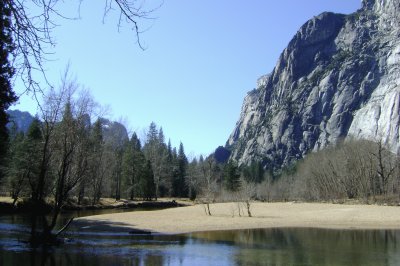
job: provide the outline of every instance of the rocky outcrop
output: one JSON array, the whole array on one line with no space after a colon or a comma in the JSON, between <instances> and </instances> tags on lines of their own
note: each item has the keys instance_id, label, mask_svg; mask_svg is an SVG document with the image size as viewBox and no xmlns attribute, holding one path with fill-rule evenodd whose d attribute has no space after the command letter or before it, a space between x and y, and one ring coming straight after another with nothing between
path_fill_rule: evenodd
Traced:
<instances>
[{"instance_id":1,"label":"rocky outcrop","mask_svg":"<svg viewBox=\"0 0 400 266\"><path fill-rule=\"evenodd\" d=\"M126 127L122 124L118 122L112 121L109 120L104 118L100 118L100 121L102 125L103 136L105 143L106 143L115 149L122 149L126 144L129 139L128 133Z\"/></svg>"},{"instance_id":2,"label":"rocky outcrop","mask_svg":"<svg viewBox=\"0 0 400 266\"><path fill-rule=\"evenodd\" d=\"M24 112L17 110L7 110L7 114L9 115L9 122L7 125L7 127L11 133L13 130L17 130L17 132L22 132L26 133L27 132L29 127L35 118L28 112Z\"/></svg>"},{"instance_id":3,"label":"rocky outcrop","mask_svg":"<svg viewBox=\"0 0 400 266\"><path fill-rule=\"evenodd\" d=\"M126 143L129 139L128 133L126 128L123 124L103 118L99 118L102 125L102 129L103 133L104 141L110 145L114 148L122 148ZM26 133L34 118L29 112L24 112L17 110L8 110L7 112L10 117L10 121L7 125L8 129L12 132L16 126L16 130ZM85 115L84 122L88 129L91 125L91 121L89 115Z\"/></svg>"},{"instance_id":4,"label":"rocky outcrop","mask_svg":"<svg viewBox=\"0 0 400 266\"><path fill-rule=\"evenodd\" d=\"M261 161L269 167L281 167L303 157L307 152L318 150L345 138L362 138L372 140L381 140L394 152L400 152L399 132L400 115L400 0L363 0L361 9L350 15L325 13L313 18L303 25L280 56L276 66L271 74L259 78L256 89L248 93L244 100L240 117L226 145L232 151L231 158L242 164L248 164L252 161Z\"/></svg>"}]
</instances>

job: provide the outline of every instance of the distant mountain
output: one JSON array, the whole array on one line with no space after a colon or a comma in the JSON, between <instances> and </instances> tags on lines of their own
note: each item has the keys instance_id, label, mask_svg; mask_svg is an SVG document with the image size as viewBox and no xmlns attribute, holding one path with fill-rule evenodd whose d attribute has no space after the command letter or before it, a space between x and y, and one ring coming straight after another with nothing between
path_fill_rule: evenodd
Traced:
<instances>
[{"instance_id":1,"label":"distant mountain","mask_svg":"<svg viewBox=\"0 0 400 266\"><path fill-rule=\"evenodd\" d=\"M107 143L111 144L114 148L123 147L125 144L129 139L128 133L126 128L125 127L125 126L120 123L113 121L111 121L107 119L101 118L100 120L102 125L104 141Z\"/></svg>"},{"instance_id":2,"label":"distant mountain","mask_svg":"<svg viewBox=\"0 0 400 266\"><path fill-rule=\"evenodd\" d=\"M10 122L6 125L10 131L15 125L17 130L17 131L26 133L34 118L29 112L24 112L17 110L8 110L7 112L10 118Z\"/></svg>"},{"instance_id":3,"label":"distant mountain","mask_svg":"<svg viewBox=\"0 0 400 266\"><path fill-rule=\"evenodd\" d=\"M114 147L121 147L127 142L129 138L128 133L124 125L120 123L108 120L104 118L100 118L102 125L103 133L104 137L104 141L110 144ZM34 118L29 112L24 112L17 110L8 110L7 112L10 117L10 121L7 126L11 131L14 125L17 125L17 130L26 133ZM90 124L90 118L88 115L85 120L88 125Z\"/></svg>"},{"instance_id":4,"label":"distant mountain","mask_svg":"<svg viewBox=\"0 0 400 266\"><path fill-rule=\"evenodd\" d=\"M214 152L214 159L219 163L226 163L229 159L231 152L227 149L225 147L219 146Z\"/></svg>"},{"instance_id":5,"label":"distant mountain","mask_svg":"<svg viewBox=\"0 0 400 266\"><path fill-rule=\"evenodd\" d=\"M350 15L324 13L311 19L302 26L281 55L273 71L258 80L258 86L245 97L240 117L233 132L227 142L226 147L231 150L231 158L242 164L249 164L253 161L259 161L269 168L279 168L301 158L310 151L315 151L346 138L364 139L376 141L380 140L395 153L400 152L400 0L363 0L361 9Z\"/></svg>"}]
</instances>

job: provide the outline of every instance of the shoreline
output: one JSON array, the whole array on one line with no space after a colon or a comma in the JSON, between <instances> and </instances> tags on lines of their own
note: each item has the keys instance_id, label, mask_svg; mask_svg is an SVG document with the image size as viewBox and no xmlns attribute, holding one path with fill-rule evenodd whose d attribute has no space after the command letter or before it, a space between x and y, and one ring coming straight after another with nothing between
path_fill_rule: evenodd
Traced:
<instances>
[{"instance_id":1,"label":"shoreline","mask_svg":"<svg viewBox=\"0 0 400 266\"><path fill-rule=\"evenodd\" d=\"M210 231L252 229L275 228L318 228L351 230L358 229L400 229L400 208L392 206L360 205L347 205L324 203L267 203L255 202L251 204L252 217L243 216L239 217L237 203L220 203L210 204L212 216L207 216L202 204L192 206L160 210L152 211L138 211L81 217L76 219L77 225L81 225L79 230L86 230L92 227L101 230L102 226L112 231L139 232L148 232L162 234L179 234Z\"/></svg>"},{"instance_id":2,"label":"shoreline","mask_svg":"<svg viewBox=\"0 0 400 266\"><path fill-rule=\"evenodd\" d=\"M158 201L127 200L121 200L117 201L114 199L106 198L102 198L99 203L94 205L90 204L85 204L79 205L72 202L67 204L62 208L62 212L93 210L120 209L132 209L132 210L144 208L145 209L159 209L181 207L190 205L190 202L168 198L158 200ZM8 197L0 197L0 213L15 214L21 213L25 213L30 210L30 206L23 203L23 199L19 200L18 204L14 206L12 204L12 199ZM52 207L49 203L47 211L51 210Z\"/></svg>"}]
</instances>

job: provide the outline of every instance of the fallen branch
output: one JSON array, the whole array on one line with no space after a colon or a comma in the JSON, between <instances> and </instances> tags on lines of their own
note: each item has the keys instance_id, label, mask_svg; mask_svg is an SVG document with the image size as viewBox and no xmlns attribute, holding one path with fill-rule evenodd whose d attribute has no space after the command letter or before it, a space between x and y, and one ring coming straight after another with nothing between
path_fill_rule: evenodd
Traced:
<instances>
[{"instance_id":1,"label":"fallen branch","mask_svg":"<svg viewBox=\"0 0 400 266\"><path fill-rule=\"evenodd\" d=\"M58 236L67 229L74 219L74 217L70 219L67 223L67 224L64 225L56 234L56 236Z\"/></svg>"}]
</instances>

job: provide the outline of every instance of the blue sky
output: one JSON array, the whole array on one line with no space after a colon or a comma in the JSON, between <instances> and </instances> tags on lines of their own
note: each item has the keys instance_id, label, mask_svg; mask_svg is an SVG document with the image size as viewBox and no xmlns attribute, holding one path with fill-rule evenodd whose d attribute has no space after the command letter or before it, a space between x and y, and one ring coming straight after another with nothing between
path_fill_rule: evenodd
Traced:
<instances>
[{"instance_id":1,"label":"blue sky","mask_svg":"<svg viewBox=\"0 0 400 266\"><path fill-rule=\"evenodd\" d=\"M47 76L50 82L57 83L68 62L79 83L90 89L96 101L110 107L109 118L116 120L123 119L126 123L127 128L140 134L153 121L163 128L166 138L170 138L174 146L178 146L181 140L188 155L210 154L218 145L224 145L238 120L243 99L247 92L255 88L257 78L272 71L280 54L302 24L314 16L326 11L350 13L361 7L361 0L306 0L302 1L288 0L273 1L261 0L248 1L230 0L205 0L199 1L165 0L163 5L152 14L156 19L144 22L147 29L141 36L142 43L148 48L144 52L137 46L134 33L127 27L117 29L117 19L114 13L108 16L103 24L103 1L82 1L80 20L59 20L60 25L53 32L57 44L53 51L52 60L46 63ZM25 94L14 108L36 113L35 103ZM77 5L67 4L59 8L70 17L77 15ZM22 88L17 82L15 90L21 92Z\"/></svg>"}]
</instances>

